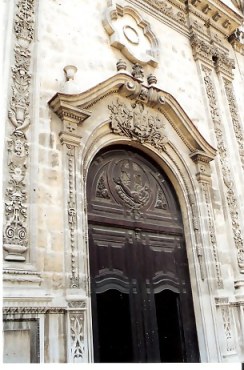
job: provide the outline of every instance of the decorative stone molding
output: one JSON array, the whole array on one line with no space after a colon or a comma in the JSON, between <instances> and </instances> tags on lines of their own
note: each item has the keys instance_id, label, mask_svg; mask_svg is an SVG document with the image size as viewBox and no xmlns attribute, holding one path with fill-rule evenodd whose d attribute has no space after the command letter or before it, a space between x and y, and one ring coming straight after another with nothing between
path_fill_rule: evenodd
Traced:
<instances>
[{"instance_id":1,"label":"decorative stone molding","mask_svg":"<svg viewBox=\"0 0 244 370\"><path fill-rule=\"evenodd\" d=\"M202 182L201 184L205 202L207 208L208 224L209 234L214 262L216 275L217 288L219 289L223 289L224 288L221 269L221 265L219 261L218 254L216 235L214 217L211 200L209 186L207 182Z\"/></svg>"},{"instance_id":2,"label":"decorative stone molding","mask_svg":"<svg viewBox=\"0 0 244 370\"><path fill-rule=\"evenodd\" d=\"M12 269L8 269L10 270L4 270L3 273L3 281L8 283L29 284L40 285L42 281L41 274L37 272L29 271L18 270Z\"/></svg>"},{"instance_id":3,"label":"decorative stone molding","mask_svg":"<svg viewBox=\"0 0 244 370\"><path fill-rule=\"evenodd\" d=\"M224 78L224 83L225 91L229 107L233 125L233 127L235 135L239 150L240 160L241 158L242 167L244 170L244 136L242 128L240 122L237 105L234 93L233 85L232 82Z\"/></svg>"},{"instance_id":4,"label":"decorative stone molding","mask_svg":"<svg viewBox=\"0 0 244 370\"><path fill-rule=\"evenodd\" d=\"M196 177L198 181L201 185L203 195L206 207L207 207L208 225L210 240L212 248L212 251L215 268L217 287L219 289L223 289L223 282L222 278L221 269L218 256L217 247L216 234L214 224L214 216L212 208L210 193L211 175L210 163L209 162L213 159L198 152L196 152L189 155L196 164L197 168Z\"/></svg>"},{"instance_id":5,"label":"decorative stone molding","mask_svg":"<svg viewBox=\"0 0 244 370\"><path fill-rule=\"evenodd\" d=\"M31 57L34 34L34 20L35 0L19 0L17 3L17 9L14 21L14 33L15 37L14 56L14 65L12 68L12 93L8 115L8 121L11 125L11 130L14 129L7 140L8 160L8 170L9 177L5 195L5 218L3 242L3 246L5 253L3 258L7 261L12 261L25 262L29 239L28 234L28 206L27 208L28 194L27 188L28 180L28 166L29 146L27 138L27 130L31 123L30 112L30 96L31 74Z\"/></svg>"},{"instance_id":6,"label":"decorative stone molding","mask_svg":"<svg viewBox=\"0 0 244 370\"><path fill-rule=\"evenodd\" d=\"M222 1L216 0L190 0L186 3L188 3L189 11L195 14L197 17L202 18L206 21L211 22L212 27L213 27L219 31L223 34L228 37L232 33L234 32L236 28L240 25L242 21L242 17L231 9L231 8L225 5Z\"/></svg>"},{"instance_id":7,"label":"decorative stone molding","mask_svg":"<svg viewBox=\"0 0 244 370\"><path fill-rule=\"evenodd\" d=\"M31 307L27 306L29 307L3 307L3 315L6 315L33 314L37 315L42 314L50 314L48 313L55 314L63 314L66 312L66 308L62 307Z\"/></svg>"},{"instance_id":8,"label":"decorative stone molding","mask_svg":"<svg viewBox=\"0 0 244 370\"><path fill-rule=\"evenodd\" d=\"M190 156L196 165L197 167L196 177L199 182L207 182L207 183L211 182L211 171L209 163L214 158L206 156L203 152L197 151L192 153L191 152Z\"/></svg>"},{"instance_id":9,"label":"decorative stone molding","mask_svg":"<svg viewBox=\"0 0 244 370\"><path fill-rule=\"evenodd\" d=\"M77 235L77 212L76 189L76 174L77 170L76 167L77 157L76 148L80 146L81 137L78 132L78 128L82 123L86 119L90 116L91 112L71 105L69 101L71 94L64 94L58 93L55 100L51 101L50 105L54 111L62 121L63 125L59 135L61 143L63 146L63 152L66 170L68 175L66 179L68 192L67 193L67 204L65 205L67 210L67 223L69 231L69 246L66 246L71 250L67 253L71 255L70 267L70 280L69 284L70 288L79 288L80 286L78 258ZM67 79L66 84L67 84L74 79L74 75L77 70L76 66L66 66L64 69ZM66 100L62 98L66 96ZM65 85L63 88L66 91Z\"/></svg>"},{"instance_id":10,"label":"decorative stone molding","mask_svg":"<svg viewBox=\"0 0 244 370\"><path fill-rule=\"evenodd\" d=\"M147 86L139 80L128 74L120 72L85 92L78 94L66 95L68 94L57 93L49 102L50 107L61 117L63 116L62 111L63 107L72 112L76 112L78 118L80 113L84 117L83 120L87 119L92 114L86 110L92 108L96 103L109 96L116 95L116 97L120 96L132 100L137 104L143 104L144 108L148 107L152 108L165 116L185 144L192 153L198 150L213 159L217 151L210 145L209 145L183 110L171 95L152 85ZM81 126L83 121L77 118L77 125ZM67 128L64 134L70 136ZM62 140L63 133L60 135Z\"/></svg>"},{"instance_id":11,"label":"decorative stone molding","mask_svg":"<svg viewBox=\"0 0 244 370\"><path fill-rule=\"evenodd\" d=\"M158 61L158 42L156 37L152 31L148 22L141 18L135 9L129 6L123 6L111 0L109 0L108 5L103 22L104 27L110 38L110 45L120 50L123 55L129 60L134 63L139 63L143 65L149 64L156 68Z\"/></svg>"},{"instance_id":12,"label":"decorative stone molding","mask_svg":"<svg viewBox=\"0 0 244 370\"><path fill-rule=\"evenodd\" d=\"M213 49L211 44L205 41L199 37L196 33L192 33L191 37L190 35L190 40L192 48L193 56L195 60L203 60L210 65L213 65L213 58L212 60L213 53Z\"/></svg>"},{"instance_id":13,"label":"decorative stone molding","mask_svg":"<svg viewBox=\"0 0 244 370\"><path fill-rule=\"evenodd\" d=\"M214 128L221 167L222 170L223 182L225 186L225 194L227 203L229 208L229 212L232 223L232 228L234 239L234 243L237 249L237 257L239 268L241 273L244 273L244 247L243 238L240 226L240 217L238 211L238 204L233 182L233 177L231 173L231 167L229 163L227 148L225 142L223 128L221 121L216 97L213 83L211 77L211 70L203 65L202 68L204 75L204 81L209 104L209 108L214 126Z\"/></svg>"},{"instance_id":14,"label":"decorative stone molding","mask_svg":"<svg viewBox=\"0 0 244 370\"><path fill-rule=\"evenodd\" d=\"M78 362L86 362L85 339L85 320L86 300L75 300L70 297L68 300L68 319L69 341L69 346L68 361L73 363Z\"/></svg>"}]
</instances>

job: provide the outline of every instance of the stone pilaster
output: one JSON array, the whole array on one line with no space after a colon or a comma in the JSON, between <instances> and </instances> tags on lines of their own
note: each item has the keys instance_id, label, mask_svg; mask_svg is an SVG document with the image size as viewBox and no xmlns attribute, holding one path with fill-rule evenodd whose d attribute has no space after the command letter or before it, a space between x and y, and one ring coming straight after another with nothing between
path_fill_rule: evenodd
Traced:
<instances>
[{"instance_id":1,"label":"stone pilaster","mask_svg":"<svg viewBox=\"0 0 244 370\"><path fill-rule=\"evenodd\" d=\"M65 220L65 241L66 275L67 279L66 284L66 288L76 289L81 287L78 245L78 228L77 205L77 192L79 191L77 188L77 174L79 170L77 165L79 156L79 150L81 139L78 128L82 123L90 114L89 112L64 103L58 94L56 94L55 98L50 105L53 110L59 117L62 121L62 126L59 135L62 146L64 170L63 169L64 179L64 198ZM73 82L73 75L68 77L67 69L68 69L71 74L75 71L69 65L65 70L67 77L67 81L68 89L71 90L70 82Z\"/></svg>"},{"instance_id":2,"label":"stone pilaster","mask_svg":"<svg viewBox=\"0 0 244 370\"><path fill-rule=\"evenodd\" d=\"M12 74L10 83L12 92L10 95L8 117L6 130L7 134L7 149L8 153L7 162L5 198L3 237L4 260L10 262L24 262L28 260L29 238L29 216L28 197L29 169L29 128L31 124L31 110L32 54L34 39L35 7L35 0L19 0L16 4L16 12L14 20L14 41Z\"/></svg>"},{"instance_id":3,"label":"stone pilaster","mask_svg":"<svg viewBox=\"0 0 244 370\"><path fill-rule=\"evenodd\" d=\"M196 178L200 185L201 197L203 203L204 209L206 209L205 215L207 219L209 240L210 252L212 255L211 261L206 261L206 264L209 263L214 265L214 271L212 274L216 283L216 289L223 289L223 282L222 278L221 265L219 261L215 227L214 224L214 216L212 207L210 190L211 184L211 173L210 162L212 159L198 152L196 152L191 154L191 159L195 162L196 166Z\"/></svg>"}]
</instances>

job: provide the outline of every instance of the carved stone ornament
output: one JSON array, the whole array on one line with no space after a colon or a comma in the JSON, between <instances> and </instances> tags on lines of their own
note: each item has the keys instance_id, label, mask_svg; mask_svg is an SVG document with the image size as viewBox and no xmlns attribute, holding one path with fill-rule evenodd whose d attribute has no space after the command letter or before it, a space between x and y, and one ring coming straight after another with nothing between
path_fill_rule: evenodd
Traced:
<instances>
[{"instance_id":1,"label":"carved stone ornament","mask_svg":"<svg viewBox=\"0 0 244 370\"><path fill-rule=\"evenodd\" d=\"M70 313L69 315L70 325L71 349L71 361L74 362L82 362L84 355L85 350L84 343L84 312L80 312L82 313Z\"/></svg>"},{"instance_id":2,"label":"carved stone ornament","mask_svg":"<svg viewBox=\"0 0 244 370\"><path fill-rule=\"evenodd\" d=\"M240 122L238 113L238 109L234 93L233 85L231 81L229 81L226 79L224 79L224 85L229 107L233 125L233 127L237 143L238 143L239 153L242 165L243 171L244 169L244 135Z\"/></svg>"},{"instance_id":3,"label":"carved stone ornament","mask_svg":"<svg viewBox=\"0 0 244 370\"><path fill-rule=\"evenodd\" d=\"M119 99L115 102L108 106L108 107L111 112L111 128L114 133L117 134L129 137L133 140L139 141L141 143L147 143L151 145L160 150L166 150L166 145L169 140L166 134L165 129L165 124L159 116L154 116L149 113L144 107L143 103L134 103L130 106L123 103Z\"/></svg>"},{"instance_id":4,"label":"carved stone ornament","mask_svg":"<svg viewBox=\"0 0 244 370\"><path fill-rule=\"evenodd\" d=\"M223 181L225 185L225 193L227 202L232 223L232 227L234 239L234 243L237 249L237 258L239 267L241 273L244 273L244 244L240 226L240 218L238 210L238 205L237 198L235 192L232 173L231 172L231 168L228 157L227 146L226 146L219 111L213 83L211 77L211 70L204 66L202 67L204 74L204 81L208 99L211 116L213 122L220 162L222 171Z\"/></svg>"},{"instance_id":5,"label":"carved stone ornament","mask_svg":"<svg viewBox=\"0 0 244 370\"><path fill-rule=\"evenodd\" d=\"M28 227L27 188L28 180L27 176L29 151L26 132L30 124L30 99L31 69L31 57L32 45L34 34L34 16L35 0L19 0L16 5L17 9L14 22L15 45L14 48L14 64L12 68L12 93L8 115L8 121L14 129L7 140L9 178L5 194L5 220L3 242L3 246L6 253L4 259L7 261L26 261L25 253L28 248Z\"/></svg>"},{"instance_id":6,"label":"carved stone ornament","mask_svg":"<svg viewBox=\"0 0 244 370\"><path fill-rule=\"evenodd\" d=\"M110 45L120 50L123 55L130 61L134 63L139 63L143 65L148 64L156 67L158 63L158 42L156 37L152 31L148 22L141 18L135 9L127 5L123 7L116 2L109 0L108 5L103 22L104 27L110 37Z\"/></svg>"},{"instance_id":7,"label":"carved stone ornament","mask_svg":"<svg viewBox=\"0 0 244 370\"><path fill-rule=\"evenodd\" d=\"M225 335L226 354L229 354L237 350L234 342L233 326L233 323L231 317L231 307L229 301L229 299L224 297L222 298L223 297L219 298L215 298L216 304L216 305L219 309L221 313L222 318L223 328Z\"/></svg>"}]
</instances>

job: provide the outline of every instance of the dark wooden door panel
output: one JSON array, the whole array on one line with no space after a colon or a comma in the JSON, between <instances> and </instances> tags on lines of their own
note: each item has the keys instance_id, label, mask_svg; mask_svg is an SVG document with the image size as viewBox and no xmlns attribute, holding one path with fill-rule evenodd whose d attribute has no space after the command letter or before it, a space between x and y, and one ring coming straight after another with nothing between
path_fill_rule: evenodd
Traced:
<instances>
[{"instance_id":1,"label":"dark wooden door panel","mask_svg":"<svg viewBox=\"0 0 244 370\"><path fill-rule=\"evenodd\" d=\"M165 175L147 158L136 151L120 147L105 151L96 157L89 170L87 191L88 203L89 243L93 328L95 362L198 362L198 349L187 258L184 241L183 226L178 201L171 184Z\"/></svg>"}]
</instances>

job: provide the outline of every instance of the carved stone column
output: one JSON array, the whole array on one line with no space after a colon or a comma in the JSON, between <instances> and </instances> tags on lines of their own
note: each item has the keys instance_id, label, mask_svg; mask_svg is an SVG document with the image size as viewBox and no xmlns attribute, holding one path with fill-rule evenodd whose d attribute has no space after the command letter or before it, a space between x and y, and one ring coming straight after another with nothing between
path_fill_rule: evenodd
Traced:
<instances>
[{"instance_id":1,"label":"carved stone column","mask_svg":"<svg viewBox=\"0 0 244 370\"><path fill-rule=\"evenodd\" d=\"M14 20L14 45L13 56L14 64L12 67L11 86L12 92L9 104L8 118L6 131L8 136L7 141L7 149L8 153L5 198L3 237L4 261L23 262L27 260L27 254L29 246L29 209L28 205L29 161L29 127L31 123L31 86L32 78L31 74L32 66L32 60L31 62L34 35L35 7L35 0L18 0L16 6L16 12Z\"/></svg>"},{"instance_id":2,"label":"carved stone column","mask_svg":"<svg viewBox=\"0 0 244 370\"><path fill-rule=\"evenodd\" d=\"M81 286L79 266L79 255L77 247L78 230L77 219L77 192L79 191L77 188L77 171L79 171L77 165L79 154L79 149L81 138L78 131L78 127L90 114L90 112L70 106L61 100L59 94L57 94L50 105L54 112L61 118L63 127L59 135L63 150L64 176L64 207L66 216L65 217L65 242L66 246L65 250L66 264L65 262L67 276L66 288L80 288Z\"/></svg>"}]
</instances>

